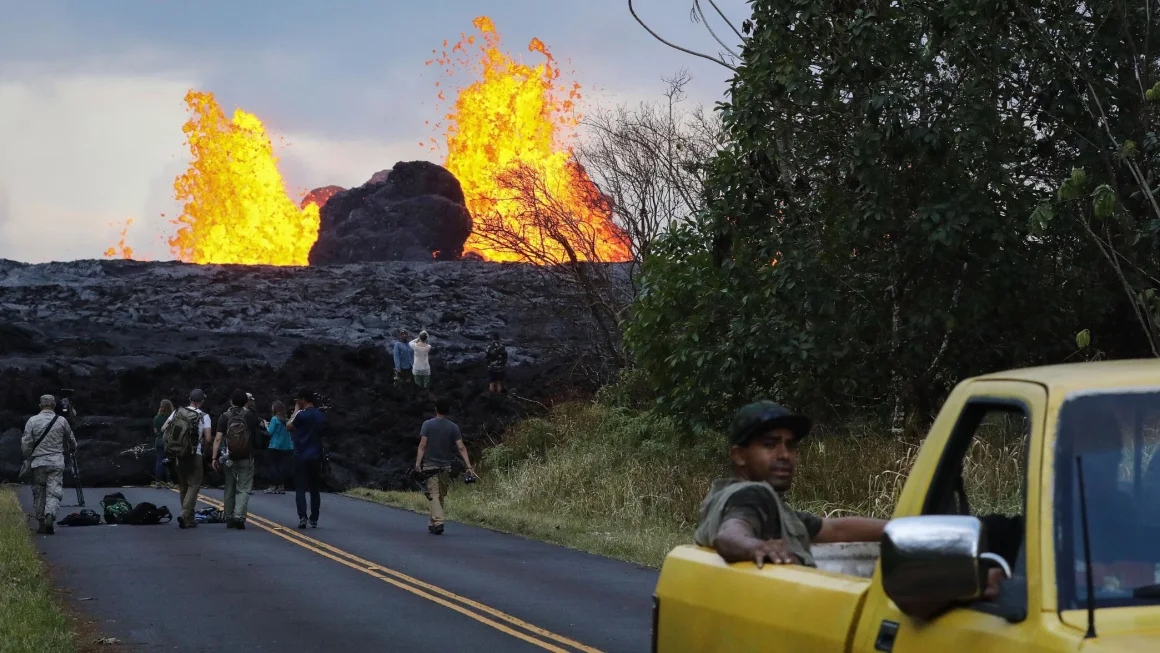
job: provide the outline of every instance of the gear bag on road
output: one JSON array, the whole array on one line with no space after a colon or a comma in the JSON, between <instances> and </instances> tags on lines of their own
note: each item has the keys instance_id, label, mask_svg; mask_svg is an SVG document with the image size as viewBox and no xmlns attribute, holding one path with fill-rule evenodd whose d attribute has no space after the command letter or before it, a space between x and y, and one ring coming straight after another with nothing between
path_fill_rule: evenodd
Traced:
<instances>
[{"instance_id":1,"label":"gear bag on road","mask_svg":"<svg viewBox=\"0 0 1160 653\"><path fill-rule=\"evenodd\" d=\"M127 500L122 493L117 492L106 496L100 502L106 524L117 524L122 523L122 518L134 508Z\"/></svg>"},{"instance_id":2,"label":"gear bag on road","mask_svg":"<svg viewBox=\"0 0 1160 653\"><path fill-rule=\"evenodd\" d=\"M201 413L190 408L184 407L177 410L165 428L163 435L166 455L172 457L184 457L194 453L200 433Z\"/></svg>"},{"instance_id":3,"label":"gear bag on road","mask_svg":"<svg viewBox=\"0 0 1160 653\"><path fill-rule=\"evenodd\" d=\"M172 520L172 515L166 506L159 507L149 502L141 502L134 507L122 517L119 523L129 525L152 525L166 523Z\"/></svg>"},{"instance_id":4,"label":"gear bag on road","mask_svg":"<svg viewBox=\"0 0 1160 653\"><path fill-rule=\"evenodd\" d=\"M57 525L74 526L82 526L99 525L103 522L101 516L95 511L86 508L78 512L71 513L57 521Z\"/></svg>"}]
</instances>

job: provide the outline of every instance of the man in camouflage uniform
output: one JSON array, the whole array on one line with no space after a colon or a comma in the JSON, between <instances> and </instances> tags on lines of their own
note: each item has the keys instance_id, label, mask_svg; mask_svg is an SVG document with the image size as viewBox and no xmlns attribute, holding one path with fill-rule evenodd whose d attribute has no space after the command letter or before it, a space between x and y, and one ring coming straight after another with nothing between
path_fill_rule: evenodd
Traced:
<instances>
[{"instance_id":1,"label":"man in camouflage uniform","mask_svg":"<svg viewBox=\"0 0 1160 653\"><path fill-rule=\"evenodd\" d=\"M36 517L38 521L38 534L53 534L56 514L63 494L63 480L65 464L64 449L66 445L75 450L77 443L67 419L55 415L56 401L54 395L43 395L40 399L40 412L27 421L21 441L23 456L30 458L33 475L32 488Z\"/></svg>"},{"instance_id":2,"label":"man in camouflage uniform","mask_svg":"<svg viewBox=\"0 0 1160 653\"><path fill-rule=\"evenodd\" d=\"M760 568L766 560L778 564L799 564L816 567L810 549L811 543L848 542L878 542L885 526L885 520L857 517L827 518L791 509L783 496L790 488L798 456L798 443L809 434L812 423L808 417L794 414L772 401L759 401L741 408L734 417L729 438L729 454L734 473L733 477L716 481L702 505L694 540L700 546L714 549L728 562L754 561Z\"/></svg>"}]
</instances>

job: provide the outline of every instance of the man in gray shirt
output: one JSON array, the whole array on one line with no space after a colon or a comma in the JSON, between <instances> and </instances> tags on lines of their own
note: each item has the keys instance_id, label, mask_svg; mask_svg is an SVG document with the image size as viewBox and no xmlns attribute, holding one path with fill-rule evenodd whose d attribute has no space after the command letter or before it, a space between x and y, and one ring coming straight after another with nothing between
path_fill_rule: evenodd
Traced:
<instances>
[{"instance_id":1,"label":"man in gray shirt","mask_svg":"<svg viewBox=\"0 0 1160 653\"><path fill-rule=\"evenodd\" d=\"M39 402L40 412L27 420L21 440L22 454L31 460L30 466L33 474L32 488L36 517L38 521L38 534L53 534L56 514L63 495L63 481L65 464L64 449L66 444L75 451L77 444L67 419L56 416L56 398L52 395L42 395Z\"/></svg>"},{"instance_id":2,"label":"man in gray shirt","mask_svg":"<svg viewBox=\"0 0 1160 653\"><path fill-rule=\"evenodd\" d=\"M444 501L450 479L450 470L457 456L462 460L469 475L474 476L474 471L462 439L461 431L457 425L446 417L450 410L450 401L441 398L435 402L436 417L425 422L421 428L421 437L414 470L425 478L430 510L429 532L436 535L443 535L445 518L444 509Z\"/></svg>"}]
</instances>

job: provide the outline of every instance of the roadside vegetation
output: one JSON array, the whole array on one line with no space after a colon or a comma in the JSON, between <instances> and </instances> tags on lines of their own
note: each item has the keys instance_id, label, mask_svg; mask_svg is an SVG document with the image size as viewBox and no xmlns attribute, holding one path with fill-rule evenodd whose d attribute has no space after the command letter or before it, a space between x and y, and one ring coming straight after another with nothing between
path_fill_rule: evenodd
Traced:
<instances>
[{"instance_id":1,"label":"roadside vegetation","mask_svg":"<svg viewBox=\"0 0 1160 653\"><path fill-rule=\"evenodd\" d=\"M624 386L610 386L598 402L561 404L543 418L529 419L510 429L502 443L483 452L479 484L454 483L446 505L449 519L518 534L656 568L674 546L691 542L699 506L711 481L727 473L725 436L715 431L692 438L676 422L638 407L617 406L615 395ZM890 517L921 442L853 426L844 430L822 430L804 441L790 501L796 508L828 516L855 515ZM1018 479L1019 447L995 437L993 442L979 441L970 453L965 471L966 489L976 511L1018 512L1019 487L1005 480ZM420 492L389 492L357 488L350 495L420 512L427 511L427 501Z\"/></svg>"},{"instance_id":2,"label":"roadside vegetation","mask_svg":"<svg viewBox=\"0 0 1160 653\"><path fill-rule=\"evenodd\" d=\"M32 542L26 517L12 488L0 486L0 653L32 652L40 653L70 652L75 650L75 635L70 626L66 615L55 598L51 582Z\"/></svg>"}]
</instances>

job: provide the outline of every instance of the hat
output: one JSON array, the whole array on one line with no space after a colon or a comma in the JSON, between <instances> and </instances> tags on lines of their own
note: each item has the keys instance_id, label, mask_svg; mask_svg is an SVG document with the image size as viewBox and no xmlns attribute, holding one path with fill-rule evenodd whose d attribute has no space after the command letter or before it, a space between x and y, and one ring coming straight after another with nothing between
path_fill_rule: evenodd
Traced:
<instances>
[{"instance_id":1,"label":"hat","mask_svg":"<svg viewBox=\"0 0 1160 653\"><path fill-rule=\"evenodd\" d=\"M192 402L203 402L206 397L205 393L200 389L195 389L190 393L189 400Z\"/></svg>"},{"instance_id":2,"label":"hat","mask_svg":"<svg viewBox=\"0 0 1160 653\"><path fill-rule=\"evenodd\" d=\"M752 438L772 428L789 428L799 440L808 435L812 425L812 420L806 416L793 413L783 406L768 400L761 400L749 404L738 410L733 419L731 427L729 441L731 445L744 445Z\"/></svg>"},{"instance_id":3,"label":"hat","mask_svg":"<svg viewBox=\"0 0 1160 653\"><path fill-rule=\"evenodd\" d=\"M39 400L39 404L41 407L50 406L56 406L56 399L54 395L46 394L41 396Z\"/></svg>"}]
</instances>

